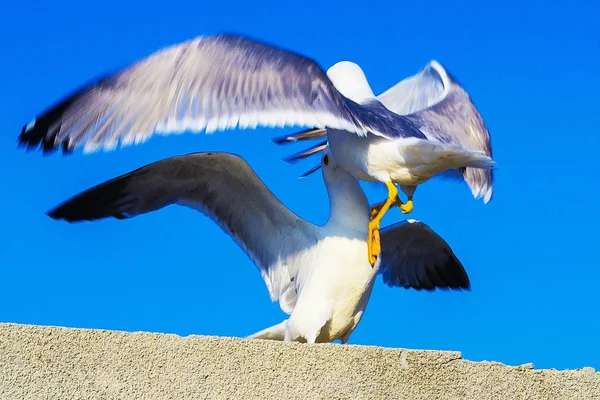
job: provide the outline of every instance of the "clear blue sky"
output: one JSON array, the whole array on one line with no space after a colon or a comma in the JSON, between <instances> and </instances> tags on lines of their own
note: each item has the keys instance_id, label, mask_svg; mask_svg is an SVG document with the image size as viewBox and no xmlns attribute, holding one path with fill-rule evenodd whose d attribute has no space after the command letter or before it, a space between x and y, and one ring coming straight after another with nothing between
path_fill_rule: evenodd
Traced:
<instances>
[{"instance_id":1,"label":"clear blue sky","mask_svg":"<svg viewBox=\"0 0 600 400\"><path fill-rule=\"evenodd\" d=\"M111 153L47 157L18 150L15 142L23 123L87 79L136 60L161 47L199 35L221 32L236 32L278 44L310 56L325 68L342 59L361 64L376 94L417 71L432 58L442 62L470 92L490 130L498 168L494 200L487 205L473 199L465 185L434 180L419 187L413 217L427 222L450 243L471 276L471 293L431 293L389 289L378 280L364 318L353 335L350 343L397 347L458 350L471 360L494 360L512 364L534 362L539 367L564 369L591 366L600 369L600 328L598 287L600 283L597 151L600 121L600 30L597 24L599 5L539 2L507 8L482 2L380 2L377 7L350 1L325 4L321 1L284 2L124 1L106 0L101 2L59 1L33 6L27 2L3 2L0 11L2 94L0 98L0 173L2 180L0 246L0 321L49 325L196 334L244 336L281 321L285 316L270 299L258 271L231 239L200 213L175 206L127 221L108 220L74 225L51 220L43 212L79 191L158 159L194 151L227 151L243 155L277 196L298 215L321 224L328 215L327 196L319 174L303 180L294 178L313 163L291 167L280 160L291 149L278 147L269 140L293 129L156 137L145 144ZM365 184L371 201L383 200L384 189ZM388 224L403 218L396 210L383 221Z\"/></svg>"}]
</instances>

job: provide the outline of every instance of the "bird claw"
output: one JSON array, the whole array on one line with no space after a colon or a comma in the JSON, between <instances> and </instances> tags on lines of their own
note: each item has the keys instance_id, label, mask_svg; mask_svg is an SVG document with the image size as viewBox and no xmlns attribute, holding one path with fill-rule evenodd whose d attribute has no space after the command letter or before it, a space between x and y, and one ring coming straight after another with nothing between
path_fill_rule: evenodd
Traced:
<instances>
[{"instance_id":1,"label":"bird claw","mask_svg":"<svg viewBox=\"0 0 600 400\"><path fill-rule=\"evenodd\" d=\"M409 199L407 202L408 203L401 203L399 206L400 209L403 214L407 214L411 212L413 210L414 206L413 201Z\"/></svg>"}]
</instances>

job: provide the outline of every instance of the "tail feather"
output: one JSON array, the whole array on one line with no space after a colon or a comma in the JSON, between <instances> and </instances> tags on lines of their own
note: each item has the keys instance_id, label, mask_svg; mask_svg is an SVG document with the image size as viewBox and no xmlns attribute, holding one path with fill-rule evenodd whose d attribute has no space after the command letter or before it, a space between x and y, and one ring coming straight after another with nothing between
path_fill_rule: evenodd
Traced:
<instances>
[{"instance_id":1,"label":"tail feather","mask_svg":"<svg viewBox=\"0 0 600 400\"><path fill-rule=\"evenodd\" d=\"M473 195L476 199L482 198L485 204L491 200L493 192L493 169L497 163L483 151L470 150L460 146L431 140L427 141L419 140L404 144L401 150L408 164L424 166L424 172L441 176L462 177L470 188Z\"/></svg>"},{"instance_id":2,"label":"tail feather","mask_svg":"<svg viewBox=\"0 0 600 400\"><path fill-rule=\"evenodd\" d=\"M463 175L464 179L471 190L473 195L477 199L483 199L483 201L486 205L493 197L493 169L469 168L465 168Z\"/></svg>"},{"instance_id":3,"label":"tail feather","mask_svg":"<svg viewBox=\"0 0 600 400\"><path fill-rule=\"evenodd\" d=\"M470 160L464 166L463 178L471 190L473 196L477 199L482 199L486 205L492 198L493 194L493 170L496 164L495 161L484 152L476 151L471 151Z\"/></svg>"},{"instance_id":4,"label":"tail feather","mask_svg":"<svg viewBox=\"0 0 600 400\"><path fill-rule=\"evenodd\" d=\"M248 339L263 339L270 340L283 341L285 337L285 333L288 319L286 319L280 323L262 330L246 337Z\"/></svg>"}]
</instances>

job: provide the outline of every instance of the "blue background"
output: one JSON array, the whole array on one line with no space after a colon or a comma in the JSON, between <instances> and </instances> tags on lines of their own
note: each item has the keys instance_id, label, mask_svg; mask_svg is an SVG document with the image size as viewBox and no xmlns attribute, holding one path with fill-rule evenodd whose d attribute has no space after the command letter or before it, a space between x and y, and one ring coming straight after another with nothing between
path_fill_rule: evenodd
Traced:
<instances>
[{"instance_id":1,"label":"blue background","mask_svg":"<svg viewBox=\"0 0 600 400\"><path fill-rule=\"evenodd\" d=\"M3 2L0 11L2 46L0 113L0 214L0 321L48 325L215 335L244 336L281 321L285 316L270 299L258 272L240 249L207 218L187 208L172 207L127 221L108 220L74 225L51 220L43 212L79 191L160 158L197 151L228 151L243 155L277 196L294 211L313 222L324 223L328 214L327 196L320 175L295 179L314 163L288 166L280 158L300 148L278 148L269 139L296 129L222 132L211 135L156 136L144 145L109 153L49 157L17 150L16 139L23 124L82 82L136 60L161 47L196 36L226 31L249 35L310 56L326 68L343 59L360 63L377 94L422 68L430 59L438 59L465 86L478 106L492 134L494 155L498 165L494 200L487 205L473 199L466 185L436 180L419 187L413 217L427 222L450 243L471 276L472 291L431 293L389 289L378 280L366 313L350 343L397 347L458 350L470 360L494 360L515 365L529 361L542 368L600 367L600 349L597 287L600 280L597 201L598 196L597 153L600 118L600 34L597 4L532 2L510 8L499 3L427 2L340 2L303 1L295 5L281 2L125 1L106 0L101 2ZM381 186L365 185L372 203L386 196ZM384 220L385 225L403 218L394 210Z\"/></svg>"}]
</instances>

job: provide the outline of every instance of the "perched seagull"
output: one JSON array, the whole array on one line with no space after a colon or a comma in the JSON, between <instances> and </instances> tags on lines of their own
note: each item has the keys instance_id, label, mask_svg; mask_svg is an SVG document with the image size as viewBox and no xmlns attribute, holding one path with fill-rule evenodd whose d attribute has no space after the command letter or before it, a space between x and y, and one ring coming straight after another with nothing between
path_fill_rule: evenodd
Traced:
<instances>
[{"instance_id":1,"label":"perched seagull","mask_svg":"<svg viewBox=\"0 0 600 400\"><path fill-rule=\"evenodd\" d=\"M339 339L345 344L364 313L377 273L382 274L384 282L391 286L431 290L435 288L470 289L469 279L463 267L446 242L426 225L413 220L388 227L381 232L382 254L373 267L365 260L370 209L367 199L356 178L340 167L327 148L323 156L322 172L330 202L330 215L326 225L318 226L301 219L282 204L241 157L225 153L197 153L164 159L108 181L81 193L48 212L49 217L70 221L95 220L108 217L123 219L150 212L174 204L191 207L212 218L245 252L258 268L268 288L272 301L278 300L282 310L291 316L283 322L254 334L251 338L259 338L308 342L330 342Z\"/></svg>"},{"instance_id":2,"label":"perched seagull","mask_svg":"<svg viewBox=\"0 0 600 400\"><path fill-rule=\"evenodd\" d=\"M489 134L466 92L442 69L444 90L451 90L454 95L409 116L390 111L373 93L359 65L345 61L335 64L326 73L316 62L300 55L249 39L230 35L218 35L196 38L158 51L135 63L80 88L24 126L19 138L20 144L28 148L41 147L45 152L59 148L68 152L83 145L85 151L112 150L119 146L143 142L155 133L169 134L188 130L212 132L225 129L285 126L326 127L331 150L342 167L361 180L386 183L388 200L372 209L372 220L368 222L368 258L373 265L379 251L379 229L381 220L391 205L398 204L405 214L413 208L411 197L406 205L399 200L396 182L410 197L417 185L444 171L461 169L477 194L482 194L487 201L491 196L491 172L470 173L465 168L489 169L493 167ZM397 98L387 104L401 103L406 95L399 89ZM472 173L478 178L469 180Z\"/></svg>"}]
</instances>

